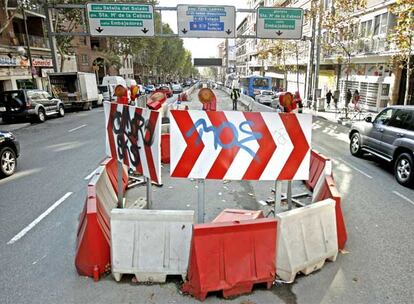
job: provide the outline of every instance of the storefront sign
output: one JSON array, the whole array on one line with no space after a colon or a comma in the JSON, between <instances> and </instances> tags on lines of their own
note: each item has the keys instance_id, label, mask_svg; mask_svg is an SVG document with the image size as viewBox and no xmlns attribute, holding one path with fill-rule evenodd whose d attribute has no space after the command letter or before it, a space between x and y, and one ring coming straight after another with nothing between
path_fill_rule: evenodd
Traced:
<instances>
[{"instance_id":1,"label":"storefront sign","mask_svg":"<svg viewBox=\"0 0 414 304\"><path fill-rule=\"evenodd\" d=\"M53 73L54 71L54 69L41 69L41 76L44 78L48 77L48 73Z\"/></svg>"},{"instance_id":2,"label":"storefront sign","mask_svg":"<svg viewBox=\"0 0 414 304\"><path fill-rule=\"evenodd\" d=\"M0 66L19 66L17 58L14 57L10 58L7 56L0 56Z\"/></svg>"},{"instance_id":3,"label":"storefront sign","mask_svg":"<svg viewBox=\"0 0 414 304\"><path fill-rule=\"evenodd\" d=\"M53 63L52 59L47 59L33 58L32 62L34 67L53 67Z\"/></svg>"}]
</instances>

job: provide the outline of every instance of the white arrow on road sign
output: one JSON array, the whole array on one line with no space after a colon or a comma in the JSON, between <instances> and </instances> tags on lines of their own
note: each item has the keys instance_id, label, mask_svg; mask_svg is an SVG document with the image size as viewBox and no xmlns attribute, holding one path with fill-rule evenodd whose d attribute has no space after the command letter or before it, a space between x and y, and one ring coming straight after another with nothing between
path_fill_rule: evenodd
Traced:
<instances>
[{"instance_id":1,"label":"white arrow on road sign","mask_svg":"<svg viewBox=\"0 0 414 304\"><path fill-rule=\"evenodd\" d=\"M178 32L179 37L190 38L235 38L235 6L198 5L178 5L177 8Z\"/></svg>"},{"instance_id":2,"label":"white arrow on road sign","mask_svg":"<svg viewBox=\"0 0 414 304\"><path fill-rule=\"evenodd\" d=\"M87 11L90 36L112 36L135 37L141 36L146 37L154 36L154 10L152 5L140 4L103 3L87 3Z\"/></svg>"},{"instance_id":3,"label":"white arrow on road sign","mask_svg":"<svg viewBox=\"0 0 414 304\"><path fill-rule=\"evenodd\" d=\"M278 8L262 7L257 9L257 29L256 34L257 38L276 39L302 39L303 15L303 8Z\"/></svg>"}]
</instances>

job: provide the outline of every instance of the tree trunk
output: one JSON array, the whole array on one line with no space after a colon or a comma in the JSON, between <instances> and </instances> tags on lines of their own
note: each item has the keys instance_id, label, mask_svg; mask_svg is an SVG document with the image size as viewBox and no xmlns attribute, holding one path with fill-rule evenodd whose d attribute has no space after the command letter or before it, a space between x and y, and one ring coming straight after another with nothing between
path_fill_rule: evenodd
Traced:
<instances>
[{"instance_id":1,"label":"tree trunk","mask_svg":"<svg viewBox=\"0 0 414 304\"><path fill-rule=\"evenodd\" d=\"M406 89L404 99L404 105L408 105L410 88L410 78L412 69L411 68L411 56L412 40L410 36L409 43L410 49L409 49L407 61L406 85Z\"/></svg>"}]
</instances>

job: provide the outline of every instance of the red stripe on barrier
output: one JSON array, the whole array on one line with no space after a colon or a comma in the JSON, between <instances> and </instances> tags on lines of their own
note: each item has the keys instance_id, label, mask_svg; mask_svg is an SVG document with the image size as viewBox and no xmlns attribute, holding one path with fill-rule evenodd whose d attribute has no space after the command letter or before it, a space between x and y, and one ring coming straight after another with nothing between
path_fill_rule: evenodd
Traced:
<instances>
[{"instance_id":1,"label":"red stripe on barrier","mask_svg":"<svg viewBox=\"0 0 414 304\"><path fill-rule=\"evenodd\" d=\"M238 146L234 146L230 149L222 149L213 164L206 178L223 179L233 161L240 149ZM207 111L206 113L214 127L219 128L222 123L228 121L224 113L225 112L219 112ZM224 128L220 134L220 138L222 143L227 144L233 141L234 133L228 128Z\"/></svg>"},{"instance_id":2,"label":"red stripe on barrier","mask_svg":"<svg viewBox=\"0 0 414 304\"><path fill-rule=\"evenodd\" d=\"M172 177L182 177L186 178L190 173L193 167L204 148L204 144L201 139L197 130L188 138L186 134L194 125L190 115L187 111L181 111L173 110L170 112L176 121L180 120L180 124L177 124L183 137L186 142L187 146L176 166L175 170L171 174Z\"/></svg>"},{"instance_id":3,"label":"red stripe on barrier","mask_svg":"<svg viewBox=\"0 0 414 304\"><path fill-rule=\"evenodd\" d=\"M159 184L159 180L157 175L154 161L152 153L151 146L144 145L145 152L147 160L147 163L150 175L150 179L155 182ZM151 111L150 116L148 122L148 126L145 135L145 140L149 141L151 134L155 134L155 128L156 126L159 113L157 112Z\"/></svg>"},{"instance_id":4,"label":"red stripe on barrier","mask_svg":"<svg viewBox=\"0 0 414 304\"><path fill-rule=\"evenodd\" d=\"M260 113L248 112L243 112L246 119L254 123L250 126L253 132L261 133L262 137L256 141L259 145L259 148L254 159L251 162L243 177L243 180L255 180L259 179L266 167L273 154L277 147L271 134L269 130Z\"/></svg>"},{"instance_id":5,"label":"red stripe on barrier","mask_svg":"<svg viewBox=\"0 0 414 304\"><path fill-rule=\"evenodd\" d=\"M290 138L293 145L293 150L290 155L282 170L281 171L277 180L291 180L293 179L303 160L308 152L310 148L308 144L307 140L303 132L300 124L295 114L287 113L281 113L280 117Z\"/></svg>"},{"instance_id":6,"label":"red stripe on barrier","mask_svg":"<svg viewBox=\"0 0 414 304\"><path fill-rule=\"evenodd\" d=\"M113 119L110 117L108 121L107 132L108 130L108 139L112 157L115 158L117 158L117 156L114 138L113 131ZM117 104L113 103L111 103L110 107L110 111L109 116L114 115L111 113L116 113L117 108Z\"/></svg>"}]
</instances>

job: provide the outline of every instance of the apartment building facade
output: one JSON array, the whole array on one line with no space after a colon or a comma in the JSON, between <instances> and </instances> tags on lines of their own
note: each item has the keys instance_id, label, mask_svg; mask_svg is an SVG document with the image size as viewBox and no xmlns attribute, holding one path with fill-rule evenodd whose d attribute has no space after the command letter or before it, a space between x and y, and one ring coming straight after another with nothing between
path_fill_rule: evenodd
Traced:
<instances>
[{"instance_id":1,"label":"apartment building facade","mask_svg":"<svg viewBox=\"0 0 414 304\"><path fill-rule=\"evenodd\" d=\"M24 13L17 8L18 4L17 1L9 1L7 10L3 2L0 5L0 18L2 25L6 25L7 16L13 17L8 25L0 34L0 91L10 90L14 90L22 88L42 88L46 89L48 84L47 73L53 70L53 65L50 47L46 32L45 16L42 10L36 8L26 9ZM30 65L28 45L29 46L32 59L32 65ZM26 30L25 22L27 26L27 33Z\"/></svg>"},{"instance_id":2,"label":"apartment building facade","mask_svg":"<svg viewBox=\"0 0 414 304\"><path fill-rule=\"evenodd\" d=\"M396 22L395 16L388 10L395 0L367 0L367 5L364 10L355 13L358 23L354 38L350 65L345 64L339 59L345 57L339 48L335 50L325 50L321 47L320 56L320 63L318 87L321 91L322 97L329 90L340 90L342 101L347 89L358 90L361 96L361 102L366 109L377 111L388 105L403 104L407 71L397 66L391 66L391 57L398 51L387 43L387 37ZM312 22L305 17L303 28L304 41L295 41L290 44L292 51L288 55L285 62L288 67L286 74L280 66L273 61L261 61L258 55L244 47L245 43L242 39L237 39L237 58L238 72L243 75L263 73L271 77L276 84L284 83L287 91L297 91L306 98L306 88L309 79L307 72L310 60L310 56L312 29ZM311 7L311 0L266 0L258 1L250 0L246 2L251 9L259 6L290 7L302 7L306 13ZM246 28L254 28L256 21L252 14L251 19L247 18L237 27L241 35ZM414 86L414 75L411 79L411 98L408 104L414 104L414 95L412 91ZM330 43L329 38L322 28L322 43ZM332 0L323 0L324 9L331 9ZM315 52L314 62L316 62L316 45ZM256 53L261 49L256 46ZM317 22L314 29L317 33ZM260 41L254 43L259 45Z\"/></svg>"}]
</instances>

